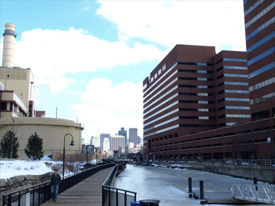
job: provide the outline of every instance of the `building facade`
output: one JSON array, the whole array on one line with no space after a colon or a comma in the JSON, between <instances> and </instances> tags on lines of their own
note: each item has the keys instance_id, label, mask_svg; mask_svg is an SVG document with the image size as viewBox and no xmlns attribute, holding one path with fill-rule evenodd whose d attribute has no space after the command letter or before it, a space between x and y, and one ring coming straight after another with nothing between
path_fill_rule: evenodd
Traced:
<instances>
[{"instance_id":1,"label":"building facade","mask_svg":"<svg viewBox=\"0 0 275 206\"><path fill-rule=\"evenodd\" d=\"M138 132L137 128L129 128L129 143L132 142L135 144L133 145L137 145L138 143Z\"/></svg>"},{"instance_id":2,"label":"building facade","mask_svg":"<svg viewBox=\"0 0 275 206\"><path fill-rule=\"evenodd\" d=\"M7 130L12 130L18 138L19 142L19 147L18 151L19 159L26 159L27 157L24 151L28 142L29 137L36 132L43 141L43 147L44 155L49 155L54 153L63 153L64 141L64 135L70 133L73 137L74 142L76 146L69 146L72 139L70 136L67 136L65 142L66 154L70 154L81 153L82 149L82 130L84 129L81 124L76 123L73 121L64 119L52 118L39 118L19 117L14 118L0 118L0 136L3 136Z\"/></svg>"},{"instance_id":3,"label":"building facade","mask_svg":"<svg viewBox=\"0 0 275 206\"><path fill-rule=\"evenodd\" d=\"M249 122L251 118L250 113L248 73L246 52L225 51L215 54L215 47L179 45L176 45L171 51L160 63L143 82L144 128L144 138L145 152L148 158L187 158L186 148L190 151L192 157L197 156L201 156L211 158L217 157L222 158L225 156L225 151L216 154L208 151L207 155L198 150L193 150L198 146L186 147L190 135L212 131L215 135L215 129ZM220 140L214 140L209 144L203 145L211 148L213 145L221 145ZM178 144L182 144L181 149Z\"/></svg>"},{"instance_id":4,"label":"building facade","mask_svg":"<svg viewBox=\"0 0 275 206\"><path fill-rule=\"evenodd\" d=\"M249 74L249 90L252 120L257 120L274 117L275 113L275 1L253 0L244 0L245 33L246 35L247 61ZM273 132L271 136L274 136Z\"/></svg>"},{"instance_id":5,"label":"building facade","mask_svg":"<svg viewBox=\"0 0 275 206\"><path fill-rule=\"evenodd\" d=\"M103 141L103 151L104 151L108 152L110 149L110 139L107 137L105 137Z\"/></svg>"},{"instance_id":6,"label":"building facade","mask_svg":"<svg viewBox=\"0 0 275 206\"><path fill-rule=\"evenodd\" d=\"M120 147L124 150L125 150L125 136L119 135L112 135L111 138L111 150L116 151L114 150L119 150L119 146Z\"/></svg>"},{"instance_id":7,"label":"building facade","mask_svg":"<svg viewBox=\"0 0 275 206\"><path fill-rule=\"evenodd\" d=\"M121 127L121 130L118 131L118 135L121 135L125 137L125 147L127 144L127 130L124 129L124 127ZM123 147L124 149L126 148L124 147Z\"/></svg>"},{"instance_id":8,"label":"building facade","mask_svg":"<svg viewBox=\"0 0 275 206\"><path fill-rule=\"evenodd\" d=\"M100 147L100 141L99 136L92 136L90 140L90 144L97 148Z\"/></svg>"},{"instance_id":9,"label":"building facade","mask_svg":"<svg viewBox=\"0 0 275 206\"><path fill-rule=\"evenodd\" d=\"M100 148L103 149L104 149L103 142L104 142L104 138L108 138L109 140L109 142L111 142L110 135L109 133L101 133L100 136Z\"/></svg>"}]
</instances>

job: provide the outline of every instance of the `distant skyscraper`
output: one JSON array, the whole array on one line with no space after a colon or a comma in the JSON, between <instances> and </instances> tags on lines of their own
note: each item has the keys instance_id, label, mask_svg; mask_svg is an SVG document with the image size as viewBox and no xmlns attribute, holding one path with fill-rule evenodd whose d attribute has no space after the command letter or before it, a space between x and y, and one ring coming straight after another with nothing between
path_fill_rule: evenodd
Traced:
<instances>
[{"instance_id":1,"label":"distant skyscraper","mask_svg":"<svg viewBox=\"0 0 275 206\"><path fill-rule=\"evenodd\" d=\"M118 135L121 135L125 137L125 147L127 144L127 130L124 130L124 127L121 127L121 130L118 131ZM125 148L124 146L123 148Z\"/></svg>"},{"instance_id":2,"label":"distant skyscraper","mask_svg":"<svg viewBox=\"0 0 275 206\"><path fill-rule=\"evenodd\" d=\"M113 151L118 150L120 146L124 149L125 147L125 137L121 135L112 135L111 138L111 148Z\"/></svg>"},{"instance_id":3,"label":"distant skyscraper","mask_svg":"<svg viewBox=\"0 0 275 206\"><path fill-rule=\"evenodd\" d=\"M138 145L138 143L137 128L129 128L129 142L133 142L135 146L137 143Z\"/></svg>"},{"instance_id":4,"label":"distant skyscraper","mask_svg":"<svg viewBox=\"0 0 275 206\"><path fill-rule=\"evenodd\" d=\"M94 147L100 147L100 141L99 136L92 136L90 142L91 145L94 145Z\"/></svg>"},{"instance_id":5,"label":"distant skyscraper","mask_svg":"<svg viewBox=\"0 0 275 206\"><path fill-rule=\"evenodd\" d=\"M110 140L108 141L112 141L110 139L110 134L108 133L101 133L100 136L100 148L103 149L103 144L104 138L108 138Z\"/></svg>"},{"instance_id":6,"label":"distant skyscraper","mask_svg":"<svg viewBox=\"0 0 275 206\"><path fill-rule=\"evenodd\" d=\"M107 151L110 150L110 141L108 137L106 137L105 139L104 137L103 146L103 151Z\"/></svg>"}]
</instances>

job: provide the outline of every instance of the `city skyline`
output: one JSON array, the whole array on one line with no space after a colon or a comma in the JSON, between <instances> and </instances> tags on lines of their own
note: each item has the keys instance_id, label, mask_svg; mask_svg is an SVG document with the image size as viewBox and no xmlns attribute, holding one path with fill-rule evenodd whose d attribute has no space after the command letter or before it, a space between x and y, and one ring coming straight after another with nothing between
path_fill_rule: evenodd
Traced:
<instances>
[{"instance_id":1,"label":"city skyline","mask_svg":"<svg viewBox=\"0 0 275 206\"><path fill-rule=\"evenodd\" d=\"M17 35L14 66L18 66L31 69L35 77L35 86L38 92L37 99L37 110L45 110L48 117L56 117L56 107L58 107L58 118L70 119L85 124L83 135L86 143L93 134L98 134L102 132L115 133L122 124L126 128L136 127L139 131L139 136L143 135L142 114L142 81L165 55L177 44L214 45L218 50L237 50L245 51L245 42L242 1L202 2L199 6L193 2L180 1L176 2L161 1L155 2L131 1L127 2L95 1L37 1L0 1L0 7L1 13L0 28L3 33L5 23L15 23ZM209 22L215 21L220 26L209 29ZM118 101L121 94L127 95L122 101ZM3 36L0 45L2 53ZM143 16L138 15L143 8ZM155 13L152 17L152 7ZM196 13L191 9L196 7ZM184 27L179 27L179 21ZM128 18L124 18L126 14Z\"/></svg>"}]
</instances>

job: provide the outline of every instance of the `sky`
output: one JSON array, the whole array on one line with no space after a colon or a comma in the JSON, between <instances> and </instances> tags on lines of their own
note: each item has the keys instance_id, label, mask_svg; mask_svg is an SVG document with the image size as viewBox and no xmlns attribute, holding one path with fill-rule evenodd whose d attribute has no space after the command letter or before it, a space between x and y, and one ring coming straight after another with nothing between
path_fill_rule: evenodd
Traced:
<instances>
[{"instance_id":1,"label":"sky","mask_svg":"<svg viewBox=\"0 0 275 206\"><path fill-rule=\"evenodd\" d=\"M4 32L5 23L12 23L16 25L16 40L14 66L31 69L35 77L34 83L37 93L37 99L36 110L46 110L48 117L56 118L56 108L58 108L57 118L71 119L83 124L85 128L82 135L85 139L85 144L94 135L102 133L116 134L120 128L138 128L138 135L143 137L143 105L142 82L176 44L215 46L217 53L222 50L245 51L245 36L242 0L149 0L100 0L83 1L79 0L0 0L0 33ZM2 62L3 37L0 37L0 62Z\"/></svg>"}]
</instances>

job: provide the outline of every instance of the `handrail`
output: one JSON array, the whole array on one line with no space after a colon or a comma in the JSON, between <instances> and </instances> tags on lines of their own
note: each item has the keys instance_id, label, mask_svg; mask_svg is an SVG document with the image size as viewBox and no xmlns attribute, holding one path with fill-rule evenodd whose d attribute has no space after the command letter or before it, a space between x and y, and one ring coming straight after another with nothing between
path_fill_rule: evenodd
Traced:
<instances>
[{"instance_id":1,"label":"handrail","mask_svg":"<svg viewBox=\"0 0 275 206\"><path fill-rule=\"evenodd\" d=\"M110 186L104 185L104 187L115 189L120 190L127 192L128 192L132 193L137 194L137 192L126 190L114 187Z\"/></svg>"},{"instance_id":2,"label":"handrail","mask_svg":"<svg viewBox=\"0 0 275 206\"><path fill-rule=\"evenodd\" d=\"M30 193L31 196L30 201L31 201L33 206L37 206L42 204L49 200L51 196L50 193L50 181L49 181L34 185L30 187L25 188L2 195L2 205L8 205L6 206L16 205L21 206L20 202L23 195ZM116 164L102 164L104 165L100 165L82 171L82 172L75 174L66 176L61 182L59 193L61 193L68 189L87 178L99 171L103 169L105 169L113 166Z\"/></svg>"}]
</instances>

